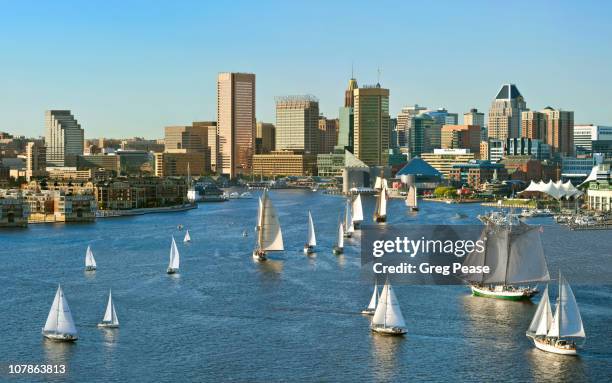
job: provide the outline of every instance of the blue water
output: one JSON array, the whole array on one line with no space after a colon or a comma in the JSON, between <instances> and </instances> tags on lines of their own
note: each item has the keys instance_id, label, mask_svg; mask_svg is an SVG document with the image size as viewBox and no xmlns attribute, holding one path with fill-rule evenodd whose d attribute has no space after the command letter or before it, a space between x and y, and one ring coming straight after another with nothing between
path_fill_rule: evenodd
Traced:
<instances>
[{"instance_id":1,"label":"blue water","mask_svg":"<svg viewBox=\"0 0 612 383\"><path fill-rule=\"evenodd\" d=\"M0 231L0 381L126 382L273 381L441 381L573 381L609 381L612 375L612 287L598 284L573 285L588 337L580 357L564 357L538 351L524 334L536 305L471 297L464 286L395 286L408 327L406 338L381 337L370 332L368 318L359 314L370 298L372 288L361 279L358 236L347 241L343 257L330 254L343 204L342 198L304 191L271 191L271 197L280 215L286 249L261 265L252 261L253 236L242 237L243 229L253 230L258 200L233 200L225 203L201 204L199 209L186 212L98 220L97 224L67 225L32 225L26 230ZM548 261L553 272L555 263L596 270L601 264L595 255L611 258L611 232L571 232L543 218L534 222L546 224ZM399 199L390 202L389 223L477 223L475 216L486 209L477 205L449 205L431 202L423 203L418 214L409 214ZM75 344L47 342L40 335L58 283L62 284L81 337ZM53 376L18 376L6 374L10 363L66 364L67 374ZM112 288L121 329L103 331L95 326L103 316L109 288ZM307 217L305 209L311 209L317 230L317 255L310 257L303 256ZM177 237L181 254L181 274L166 275L171 234ZM84 272L84 253L88 243L93 247L99 269L91 275ZM185 246L176 225L183 224L190 232L193 242ZM370 218L374 200L365 198L365 217ZM465 213L468 218L458 219L457 212Z\"/></svg>"}]
</instances>

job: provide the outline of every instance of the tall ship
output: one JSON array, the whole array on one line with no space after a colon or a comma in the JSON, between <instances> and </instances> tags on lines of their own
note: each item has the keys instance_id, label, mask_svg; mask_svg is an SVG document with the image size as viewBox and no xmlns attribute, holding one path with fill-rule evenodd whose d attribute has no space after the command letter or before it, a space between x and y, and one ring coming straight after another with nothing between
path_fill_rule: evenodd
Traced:
<instances>
[{"instance_id":1,"label":"tall ship","mask_svg":"<svg viewBox=\"0 0 612 383\"><path fill-rule=\"evenodd\" d=\"M253 251L253 258L258 261L263 261L267 259L267 253L271 251L283 251L284 247L282 233L280 224L276 210L273 205L271 200L268 195L268 191L266 188L259 200L259 204L257 224L256 228L257 236L255 248Z\"/></svg>"},{"instance_id":2,"label":"tall ship","mask_svg":"<svg viewBox=\"0 0 612 383\"><path fill-rule=\"evenodd\" d=\"M387 218L387 202L388 198L387 185L387 181L382 177L377 177L375 187L375 189L380 189L380 191L376 198L376 204L374 212L373 219L376 222L386 222Z\"/></svg>"},{"instance_id":3,"label":"tall ship","mask_svg":"<svg viewBox=\"0 0 612 383\"><path fill-rule=\"evenodd\" d=\"M535 347L543 351L564 355L577 355L576 340L585 339L586 337L581 317L574 294L568 282L559 271L559 283L557 304L554 315L553 315L548 293L548 285L546 288L539 303L534 316L527 331L526 335L533 340Z\"/></svg>"},{"instance_id":4,"label":"tall ship","mask_svg":"<svg viewBox=\"0 0 612 383\"><path fill-rule=\"evenodd\" d=\"M540 282L548 282L550 278L540 235L541 227L531 226L519 221L512 223L508 221L499 223L488 219L482 232L479 240L485 242L484 251L475 250L468 254L463 264L465 266L489 266L490 273L464 274L463 279L469 283L473 296L513 300L529 299L538 293L537 288L531 285Z\"/></svg>"}]
</instances>

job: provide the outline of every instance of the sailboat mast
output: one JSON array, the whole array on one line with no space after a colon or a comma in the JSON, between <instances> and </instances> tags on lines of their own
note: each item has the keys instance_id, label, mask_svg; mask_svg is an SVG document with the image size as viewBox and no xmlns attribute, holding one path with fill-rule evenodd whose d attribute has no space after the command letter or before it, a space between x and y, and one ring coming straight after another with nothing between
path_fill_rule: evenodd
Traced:
<instances>
[{"instance_id":1,"label":"sailboat mast","mask_svg":"<svg viewBox=\"0 0 612 383\"><path fill-rule=\"evenodd\" d=\"M509 264L510 259L511 255L511 237L512 239L511 230L511 226L509 222L507 225L508 230L506 233L506 239L507 243L506 250L507 248L506 260L506 264L504 278L504 285L508 284L507 283L507 279Z\"/></svg>"},{"instance_id":2,"label":"sailboat mast","mask_svg":"<svg viewBox=\"0 0 612 383\"><path fill-rule=\"evenodd\" d=\"M258 249L261 249L262 245L263 235L263 228L265 225L265 200L267 196L265 189L264 190L263 197L261 205L261 220L258 232L258 246L257 244Z\"/></svg>"},{"instance_id":3,"label":"sailboat mast","mask_svg":"<svg viewBox=\"0 0 612 383\"><path fill-rule=\"evenodd\" d=\"M562 320L562 315L563 307L561 307L562 301L562 281L561 272L559 269L559 304L558 302L559 308L558 313L559 317L558 324L558 330L559 330L558 334L558 338L561 338Z\"/></svg>"}]
</instances>

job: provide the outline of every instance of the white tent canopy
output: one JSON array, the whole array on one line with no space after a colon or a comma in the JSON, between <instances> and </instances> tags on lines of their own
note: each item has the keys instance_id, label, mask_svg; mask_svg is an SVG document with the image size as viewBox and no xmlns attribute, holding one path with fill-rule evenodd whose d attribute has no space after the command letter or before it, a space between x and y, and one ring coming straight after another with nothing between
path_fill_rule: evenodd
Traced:
<instances>
[{"instance_id":1,"label":"white tent canopy","mask_svg":"<svg viewBox=\"0 0 612 383\"><path fill-rule=\"evenodd\" d=\"M553 183L551 179L548 183L543 181L535 182L532 180L529 186L519 194L527 192L539 192L544 193L558 200L564 198L568 199L572 197L578 197L584 193L578 189L569 181L563 183L560 181Z\"/></svg>"}]
</instances>

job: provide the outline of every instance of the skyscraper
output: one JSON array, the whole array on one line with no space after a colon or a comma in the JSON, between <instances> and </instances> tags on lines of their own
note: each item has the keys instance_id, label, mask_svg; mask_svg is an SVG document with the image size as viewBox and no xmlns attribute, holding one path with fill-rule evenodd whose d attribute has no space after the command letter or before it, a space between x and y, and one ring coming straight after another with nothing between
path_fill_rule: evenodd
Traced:
<instances>
[{"instance_id":1,"label":"skyscraper","mask_svg":"<svg viewBox=\"0 0 612 383\"><path fill-rule=\"evenodd\" d=\"M317 154L318 150L319 132L318 128L319 124L319 107L318 100L312 96L307 95L305 96L294 96L278 97L276 100L276 122L275 126L276 142L276 150L284 150L301 151L312 154Z\"/></svg>"},{"instance_id":2,"label":"skyscraper","mask_svg":"<svg viewBox=\"0 0 612 383\"><path fill-rule=\"evenodd\" d=\"M440 148L440 127L431 116L425 113L422 113L415 116L411 117L409 122L407 123L408 129L406 133L406 144L409 149L409 153L411 157L421 156L421 154L431 152L436 148ZM434 146L432 143L436 142L437 140L438 146Z\"/></svg>"},{"instance_id":3,"label":"skyscraper","mask_svg":"<svg viewBox=\"0 0 612 383\"><path fill-rule=\"evenodd\" d=\"M523 97L514 84L504 84L493 101L489 110L488 121L488 132L489 138L494 138L504 140L509 137L520 137L521 121L521 112L528 110Z\"/></svg>"},{"instance_id":4,"label":"skyscraper","mask_svg":"<svg viewBox=\"0 0 612 383\"><path fill-rule=\"evenodd\" d=\"M345 91L345 96L344 107L339 108L339 123L337 143L337 148L349 150L352 154L354 150L354 90L358 88L357 82L355 78L351 78L347 88Z\"/></svg>"},{"instance_id":5,"label":"skyscraper","mask_svg":"<svg viewBox=\"0 0 612 383\"><path fill-rule=\"evenodd\" d=\"M269 153L275 149L275 136L276 136L274 124L262 122L258 122L256 126L256 150L257 154L264 154Z\"/></svg>"},{"instance_id":6,"label":"skyscraper","mask_svg":"<svg viewBox=\"0 0 612 383\"><path fill-rule=\"evenodd\" d=\"M208 143L209 128L217 124L213 121L194 122L191 126L171 126L165 127L165 148L164 152L167 154L174 154L174 156L163 156L159 158L167 159L172 158L179 162L182 161L189 163L192 168L193 174L202 174L210 172L210 159L211 155ZM180 175L183 174L179 171L172 175Z\"/></svg>"},{"instance_id":7,"label":"skyscraper","mask_svg":"<svg viewBox=\"0 0 612 383\"><path fill-rule=\"evenodd\" d=\"M325 154L332 153L337 143L338 127L339 123L339 119L328 119L323 116L319 116L319 123L318 127L319 131L319 146L318 153Z\"/></svg>"},{"instance_id":8,"label":"skyscraper","mask_svg":"<svg viewBox=\"0 0 612 383\"><path fill-rule=\"evenodd\" d=\"M398 144L400 147L404 147L408 146L407 139L407 133L410 128L411 119L414 117L427 110L428 108L419 106L418 104L409 106L405 106L400 112L397 117L397 124L396 128L398 137Z\"/></svg>"},{"instance_id":9,"label":"skyscraper","mask_svg":"<svg viewBox=\"0 0 612 383\"><path fill-rule=\"evenodd\" d=\"M386 166L388 161L389 137L389 90L381 87L378 83L376 86L360 88L354 90L354 152L355 156L369 166Z\"/></svg>"},{"instance_id":10,"label":"skyscraper","mask_svg":"<svg viewBox=\"0 0 612 383\"><path fill-rule=\"evenodd\" d=\"M37 177L46 175L46 149L43 142L37 141L32 141L27 143L26 148L26 178L28 181L33 177Z\"/></svg>"},{"instance_id":11,"label":"skyscraper","mask_svg":"<svg viewBox=\"0 0 612 383\"><path fill-rule=\"evenodd\" d=\"M48 110L45 113L46 137L45 135L46 155L46 161L48 165L57 166L76 166L77 156L83 155L84 143L84 131L69 110Z\"/></svg>"},{"instance_id":12,"label":"skyscraper","mask_svg":"<svg viewBox=\"0 0 612 383\"><path fill-rule=\"evenodd\" d=\"M573 138L574 120L574 112L555 109L551 107L546 107L540 112L546 115L546 143L551 146L552 155L572 156L574 148Z\"/></svg>"},{"instance_id":13,"label":"skyscraper","mask_svg":"<svg viewBox=\"0 0 612 383\"><path fill-rule=\"evenodd\" d=\"M480 126L476 125L444 125L441 130L441 147L444 149L452 149L459 148L468 149L478 157L480 150Z\"/></svg>"},{"instance_id":14,"label":"skyscraper","mask_svg":"<svg viewBox=\"0 0 612 383\"><path fill-rule=\"evenodd\" d=\"M246 73L219 73L217 81L217 126L219 138L219 153L217 167L217 172L228 175L233 178L240 174L250 174L252 167L252 156L255 150L255 120L255 75Z\"/></svg>"},{"instance_id":15,"label":"skyscraper","mask_svg":"<svg viewBox=\"0 0 612 383\"><path fill-rule=\"evenodd\" d=\"M523 111L521 118L521 136L527 138L543 140L546 143L547 128L546 127L547 123L546 118L547 120L546 114L536 111Z\"/></svg>"},{"instance_id":16,"label":"skyscraper","mask_svg":"<svg viewBox=\"0 0 612 383\"><path fill-rule=\"evenodd\" d=\"M219 148L219 140L216 121L213 125L208 126L208 139L207 139L210 156L210 163L211 171L215 173L217 172L217 165L219 153L218 154Z\"/></svg>"}]
</instances>

